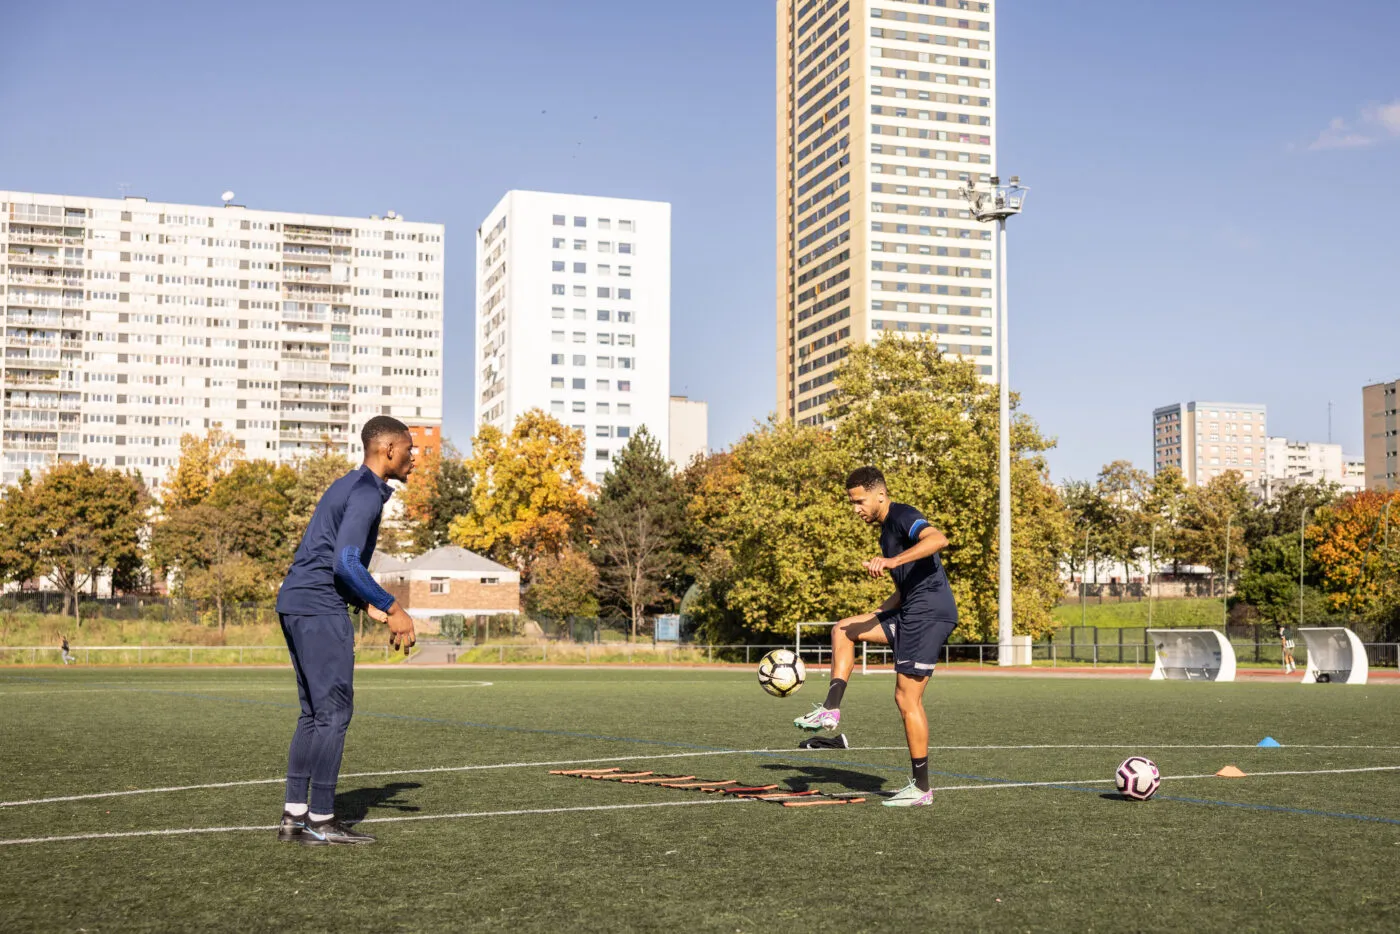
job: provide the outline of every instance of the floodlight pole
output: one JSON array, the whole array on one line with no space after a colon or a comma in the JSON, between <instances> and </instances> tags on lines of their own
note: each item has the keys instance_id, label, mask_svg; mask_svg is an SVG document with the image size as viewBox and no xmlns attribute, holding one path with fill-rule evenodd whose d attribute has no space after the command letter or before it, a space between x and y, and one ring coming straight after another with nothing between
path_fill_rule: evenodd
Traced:
<instances>
[{"instance_id":1,"label":"floodlight pole","mask_svg":"<svg viewBox=\"0 0 1400 934\"><path fill-rule=\"evenodd\" d=\"M1303 623L1305 554L1305 533L1307 512L1309 507L1305 504L1302 508L1300 520L1300 551L1299 574L1299 602L1298 625L1300 629Z\"/></svg>"},{"instance_id":2,"label":"floodlight pole","mask_svg":"<svg viewBox=\"0 0 1400 934\"><path fill-rule=\"evenodd\" d=\"M1021 186L1019 176L1012 176L1004 186L998 176L991 176L989 192L979 191L970 179L963 193L974 217L980 222L997 221L997 240L995 259L997 285L995 299L998 337L999 427L999 523L998 546L999 569L998 610L998 665L1009 666L1014 662L1011 641L1013 632L1012 597L1011 467L1010 448L1009 353L1007 283L1007 245L1006 222L1010 216L1021 213L1027 190Z\"/></svg>"},{"instance_id":3,"label":"floodlight pole","mask_svg":"<svg viewBox=\"0 0 1400 934\"><path fill-rule=\"evenodd\" d=\"M1222 591L1222 624L1228 636L1228 591L1230 566L1230 550L1233 514L1227 515L1227 523L1225 547L1224 576Z\"/></svg>"}]
</instances>

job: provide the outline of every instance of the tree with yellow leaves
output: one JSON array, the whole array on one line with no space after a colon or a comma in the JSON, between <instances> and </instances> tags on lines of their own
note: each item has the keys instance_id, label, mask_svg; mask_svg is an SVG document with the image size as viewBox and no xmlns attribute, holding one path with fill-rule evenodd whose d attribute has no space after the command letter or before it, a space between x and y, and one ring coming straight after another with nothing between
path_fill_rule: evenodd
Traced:
<instances>
[{"instance_id":1,"label":"tree with yellow leaves","mask_svg":"<svg viewBox=\"0 0 1400 934\"><path fill-rule=\"evenodd\" d=\"M212 428L202 437L192 434L184 434L181 439L179 461L163 485L161 492L161 506L169 513L202 503L218 481L244 456L234 436L217 428Z\"/></svg>"},{"instance_id":2,"label":"tree with yellow leaves","mask_svg":"<svg viewBox=\"0 0 1400 934\"><path fill-rule=\"evenodd\" d=\"M508 435L491 425L484 426L473 442L472 454L465 462L471 478L471 510L453 519L448 531L451 542L516 568L527 578L538 558L561 553L576 526L586 521L590 513L587 494L591 488L583 473L584 435L536 408L521 415Z\"/></svg>"}]
</instances>

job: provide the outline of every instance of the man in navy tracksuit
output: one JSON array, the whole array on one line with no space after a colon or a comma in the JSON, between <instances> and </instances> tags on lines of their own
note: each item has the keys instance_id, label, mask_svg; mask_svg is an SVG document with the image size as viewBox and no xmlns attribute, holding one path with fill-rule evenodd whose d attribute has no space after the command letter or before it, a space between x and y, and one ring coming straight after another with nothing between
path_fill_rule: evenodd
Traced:
<instances>
[{"instance_id":1,"label":"man in navy tracksuit","mask_svg":"<svg viewBox=\"0 0 1400 934\"><path fill-rule=\"evenodd\" d=\"M362 465L334 482L320 499L278 595L276 607L290 652L299 691L301 712L290 748L284 810L278 840L312 845L373 843L375 838L343 825L332 813L345 736L353 711L354 634L346 605L365 609L374 620L389 624L391 644L407 652L415 640L412 618L370 575L367 568L375 547L382 508L393 493L386 480L406 481L413 469L413 442L407 427L396 419L381 415L368 420L361 433L365 453Z\"/></svg>"}]
</instances>

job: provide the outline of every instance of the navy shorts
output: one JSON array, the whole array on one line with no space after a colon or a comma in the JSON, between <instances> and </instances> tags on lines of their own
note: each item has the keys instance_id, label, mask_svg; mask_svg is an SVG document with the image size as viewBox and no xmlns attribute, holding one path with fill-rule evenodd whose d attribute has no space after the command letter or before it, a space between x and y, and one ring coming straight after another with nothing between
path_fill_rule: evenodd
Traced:
<instances>
[{"instance_id":1,"label":"navy shorts","mask_svg":"<svg viewBox=\"0 0 1400 934\"><path fill-rule=\"evenodd\" d=\"M894 652L896 673L925 678L931 675L946 642L957 624L956 609L950 613L900 607L894 610L877 612L876 616Z\"/></svg>"}]
</instances>

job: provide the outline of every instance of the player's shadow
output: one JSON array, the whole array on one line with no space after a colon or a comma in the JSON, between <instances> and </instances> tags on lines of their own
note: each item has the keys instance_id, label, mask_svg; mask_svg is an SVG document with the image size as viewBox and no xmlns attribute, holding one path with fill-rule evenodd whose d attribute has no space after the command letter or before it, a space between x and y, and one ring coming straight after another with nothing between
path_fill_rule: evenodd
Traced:
<instances>
[{"instance_id":1,"label":"player's shadow","mask_svg":"<svg viewBox=\"0 0 1400 934\"><path fill-rule=\"evenodd\" d=\"M402 791L421 788L421 784L416 782L394 782L378 787L361 788L338 793L335 800L335 810L337 815L348 822L360 821L367 817L371 809L384 808L405 812L415 812L421 810L418 806L411 805L396 799Z\"/></svg>"},{"instance_id":2,"label":"player's shadow","mask_svg":"<svg viewBox=\"0 0 1400 934\"><path fill-rule=\"evenodd\" d=\"M795 765L774 763L762 766L765 770L793 772L800 773L784 779L791 790L798 791L807 790L811 787L839 786L851 791L875 793L883 789L886 780L881 776L849 770L816 765Z\"/></svg>"}]
</instances>

